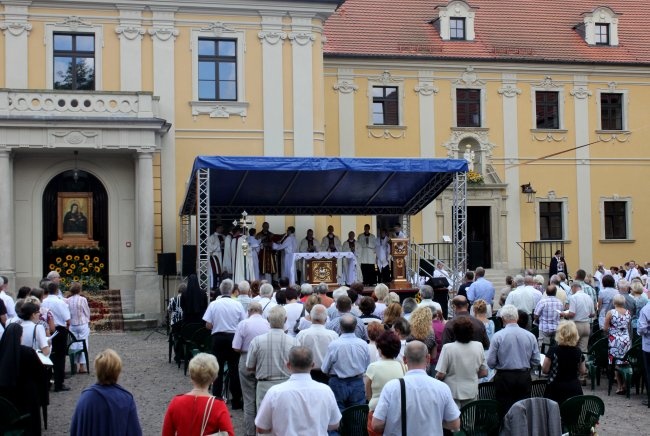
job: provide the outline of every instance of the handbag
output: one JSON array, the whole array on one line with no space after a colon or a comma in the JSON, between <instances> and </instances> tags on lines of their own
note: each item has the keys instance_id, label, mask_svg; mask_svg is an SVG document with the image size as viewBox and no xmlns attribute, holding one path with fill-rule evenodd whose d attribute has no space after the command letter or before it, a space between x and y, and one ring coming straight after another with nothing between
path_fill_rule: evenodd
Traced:
<instances>
[{"instance_id":1,"label":"handbag","mask_svg":"<svg viewBox=\"0 0 650 436\"><path fill-rule=\"evenodd\" d=\"M398 379L400 383L401 399L401 424L402 436L407 436L407 422L406 399L406 395L405 382L403 378Z\"/></svg>"},{"instance_id":2,"label":"handbag","mask_svg":"<svg viewBox=\"0 0 650 436\"><path fill-rule=\"evenodd\" d=\"M301 332L300 331L299 327L300 321L305 315L306 309L304 304L300 315L296 321L293 328L293 332L297 334L297 333Z\"/></svg>"},{"instance_id":3,"label":"handbag","mask_svg":"<svg viewBox=\"0 0 650 436\"><path fill-rule=\"evenodd\" d=\"M202 422L200 436L229 436L226 431L219 431L215 433L212 433L208 435L204 435L208 422L214 402L215 398L214 396L210 396L207 403L205 408L203 417Z\"/></svg>"}]
</instances>

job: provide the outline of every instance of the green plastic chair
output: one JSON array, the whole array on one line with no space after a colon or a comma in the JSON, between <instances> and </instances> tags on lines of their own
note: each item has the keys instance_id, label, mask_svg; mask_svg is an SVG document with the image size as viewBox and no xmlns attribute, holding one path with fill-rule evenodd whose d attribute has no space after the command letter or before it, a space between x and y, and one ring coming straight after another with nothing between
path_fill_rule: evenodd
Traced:
<instances>
[{"instance_id":1,"label":"green plastic chair","mask_svg":"<svg viewBox=\"0 0 650 436\"><path fill-rule=\"evenodd\" d=\"M86 373L90 375L90 364L89 355L87 347L86 341L82 339L77 339L74 334L70 331L66 329L67 335L67 340L66 353L69 358L71 369L71 373L73 376L76 372L76 362L78 362L82 353L84 355L86 363ZM82 349L78 350L72 350L71 346L76 343L82 344Z\"/></svg>"},{"instance_id":2,"label":"green plastic chair","mask_svg":"<svg viewBox=\"0 0 650 436\"><path fill-rule=\"evenodd\" d=\"M483 382L478 385L478 400L494 400L496 399L494 382Z\"/></svg>"},{"instance_id":3,"label":"green plastic chair","mask_svg":"<svg viewBox=\"0 0 650 436\"><path fill-rule=\"evenodd\" d=\"M590 395L583 395L570 398L563 402L560 407L560 412L564 431L570 436L591 436L591 430L598 422L600 418L605 412L605 407L604 403L599 397Z\"/></svg>"},{"instance_id":4,"label":"green plastic chair","mask_svg":"<svg viewBox=\"0 0 650 436\"><path fill-rule=\"evenodd\" d=\"M16 436L23 435L29 428L30 414L21 415L12 402L3 397L0 397L0 435L7 436Z\"/></svg>"},{"instance_id":5,"label":"green plastic chair","mask_svg":"<svg viewBox=\"0 0 650 436\"><path fill-rule=\"evenodd\" d=\"M631 387L633 383L636 385L636 392L637 396L641 387L644 372L642 356L642 349L640 343L631 347L625 355L623 359L627 364L616 366L615 370L624 380L626 387L626 397L630 398ZM607 392L609 396L611 393L611 385Z\"/></svg>"},{"instance_id":6,"label":"green plastic chair","mask_svg":"<svg viewBox=\"0 0 650 436\"><path fill-rule=\"evenodd\" d=\"M608 357L608 338L601 338L594 343L589 349L587 356L587 360L586 364L591 382L591 387L592 391L595 390L595 384L600 385L601 370L606 369L608 380L611 384L612 377Z\"/></svg>"},{"instance_id":7,"label":"green plastic chair","mask_svg":"<svg viewBox=\"0 0 650 436\"><path fill-rule=\"evenodd\" d=\"M477 400L466 404L461 409L461 413L460 417L461 423L461 434L468 436L485 436L497 434L501 424L501 420L499 410L501 405L495 400Z\"/></svg>"},{"instance_id":8,"label":"green plastic chair","mask_svg":"<svg viewBox=\"0 0 650 436\"><path fill-rule=\"evenodd\" d=\"M205 328L205 323L201 322L191 323L185 324L181 327L180 334L178 338L179 345L178 346L181 351L182 349L182 356L178 362L178 366L180 369L181 359L184 363L184 373L187 374L187 367L192 356L192 349L191 340L193 335L198 331Z\"/></svg>"},{"instance_id":9,"label":"green plastic chair","mask_svg":"<svg viewBox=\"0 0 650 436\"><path fill-rule=\"evenodd\" d=\"M358 405L349 407L343 410L338 432L339 432L341 436L368 436L367 427L367 422L369 410L368 405Z\"/></svg>"}]
</instances>

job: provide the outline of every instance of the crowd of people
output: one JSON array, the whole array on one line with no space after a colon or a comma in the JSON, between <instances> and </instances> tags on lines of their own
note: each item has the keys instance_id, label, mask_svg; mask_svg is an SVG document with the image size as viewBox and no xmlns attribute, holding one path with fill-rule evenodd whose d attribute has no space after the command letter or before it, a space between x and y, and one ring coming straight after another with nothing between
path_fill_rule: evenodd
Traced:
<instances>
[{"instance_id":1,"label":"crowd of people","mask_svg":"<svg viewBox=\"0 0 650 436\"><path fill-rule=\"evenodd\" d=\"M586 383L585 353L591 336L599 333L607 342L611 368L626 364L626 355L636 341L641 345L648 373L650 368L650 307L643 271L631 261L625 274L598 267L593 275L577 269L569 283L565 261L557 260L558 272L546 280L529 272L505 279L507 285L498 292L480 267L467 273L465 282L449 304L449 318L434 297L434 289L424 284L416 296L402 300L384 284L376 284L371 295L365 295L363 282L337 288L330 295L327 284L291 286L285 277L276 283L221 280L216 298L209 302L195 275L188 278L168 306L173 333L186 323L201 323L210 331L212 348L191 358L188 368L193 389L172 399L164 418L163 435L235 434L225 398L230 400L230 410L243 410L243 435L335 434L345 408L368 404L368 434L401 435L406 427L409 434L440 434L460 428L460 408L477 398L480 382L492 381L502 417L520 400L530 397L533 373L547 379L544 396L559 403L581 394ZM9 399L20 412L35 416L28 434L40 434L40 408L48 402L50 383L55 393L66 389L63 374L67 349L61 354L57 337L66 337L69 331L87 341L89 313L87 300L80 294L81 286L73 282L68 295L62 296L54 273L38 289L20 288L15 302L7 293L4 277L0 293L0 395ZM82 392L71 423L71 434L142 434L133 396L118 384L122 363L117 353L109 349L98 353L93 362L98 382ZM630 387L617 375L617 394L625 394ZM79 358L74 364L79 372L88 371L88 363ZM184 350L176 349L176 359L188 359Z\"/></svg>"}]
</instances>

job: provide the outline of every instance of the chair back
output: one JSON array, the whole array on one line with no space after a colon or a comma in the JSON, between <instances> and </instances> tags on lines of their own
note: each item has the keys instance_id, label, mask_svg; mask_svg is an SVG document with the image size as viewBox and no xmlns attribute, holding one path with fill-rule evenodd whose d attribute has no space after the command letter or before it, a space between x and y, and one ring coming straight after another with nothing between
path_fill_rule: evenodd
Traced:
<instances>
[{"instance_id":1,"label":"chair back","mask_svg":"<svg viewBox=\"0 0 650 436\"><path fill-rule=\"evenodd\" d=\"M0 397L0 434L4 435L7 434L23 434L22 430L26 430L28 427L28 421L31 415L23 415L21 416L14 404L4 397Z\"/></svg>"},{"instance_id":2,"label":"chair back","mask_svg":"<svg viewBox=\"0 0 650 436\"><path fill-rule=\"evenodd\" d=\"M478 385L478 400L494 400L496 399L494 382L483 382Z\"/></svg>"},{"instance_id":3,"label":"chair back","mask_svg":"<svg viewBox=\"0 0 650 436\"><path fill-rule=\"evenodd\" d=\"M559 406L556 402L545 398L528 398L517 402L513 405L503 419L502 434L511 434L519 436L536 436L540 435L551 436L562 436L562 430ZM521 431L526 428L528 431Z\"/></svg>"},{"instance_id":4,"label":"chair back","mask_svg":"<svg viewBox=\"0 0 650 436\"><path fill-rule=\"evenodd\" d=\"M608 354L608 350L609 346L607 338L601 338L596 341L588 350L588 354L589 360L593 362L597 367L601 368L605 368L609 365Z\"/></svg>"},{"instance_id":5,"label":"chair back","mask_svg":"<svg viewBox=\"0 0 650 436\"><path fill-rule=\"evenodd\" d=\"M195 322L193 323L184 324L181 329L181 336L183 340L187 341L191 341L192 337L196 332L205 327L205 322Z\"/></svg>"},{"instance_id":6,"label":"chair back","mask_svg":"<svg viewBox=\"0 0 650 436\"><path fill-rule=\"evenodd\" d=\"M477 400L466 404L460 409L461 429L463 433L468 436L480 436L496 434L498 431L501 423L499 410L501 405L495 400Z\"/></svg>"},{"instance_id":7,"label":"chair back","mask_svg":"<svg viewBox=\"0 0 650 436\"><path fill-rule=\"evenodd\" d=\"M358 405L349 407L343 410L339 428L339 434L342 436L368 436L367 423L369 409L367 405Z\"/></svg>"},{"instance_id":8,"label":"chair back","mask_svg":"<svg viewBox=\"0 0 650 436\"><path fill-rule=\"evenodd\" d=\"M539 379L541 380L535 380L532 382L531 393L531 398L543 398L544 396L547 384L547 380L543 379Z\"/></svg>"},{"instance_id":9,"label":"chair back","mask_svg":"<svg viewBox=\"0 0 650 436\"><path fill-rule=\"evenodd\" d=\"M210 352L211 346L211 331L204 327L194 332L191 338L190 342L192 345L194 351L195 348L199 352Z\"/></svg>"},{"instance_id":10,"label":"chair back","mask_svg":"<svg viewBox=\"0 0 650 436\"><path fill-rule=\"evenodd\" d=\"M565 430L571 436L591 435L591 429L598 423L600 416L604 415L605 407L604 403L599 397L590 395L584 395L570 398L563 402L560 407L560 412L562 419L562 424Z\"/></svg>"},{"instance_id":11,"label":"chair back","mask_svg":"<svg viewBox=\"0 0 650 436\"><path fill-rule=\"evenodd\" d=\"M595 330L590 336L588 342L588 348L591 348L595 343L597 341L605 337L604 332L601 330Z\"/></svg>"}]
</instances>

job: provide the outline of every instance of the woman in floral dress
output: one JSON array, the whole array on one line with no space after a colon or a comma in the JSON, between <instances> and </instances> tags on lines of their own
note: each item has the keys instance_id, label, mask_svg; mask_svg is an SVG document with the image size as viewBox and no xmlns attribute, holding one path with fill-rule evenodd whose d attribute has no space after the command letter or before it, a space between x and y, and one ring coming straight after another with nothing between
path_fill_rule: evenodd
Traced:
<instances>
[{"instance_id":1,"label":"woman in floral dress","mask_svg":"<svg viewBox=\"0 0 650 436\"><path fill-rule=\"evenodd\" d=\"M629 331L631 316L630 312L625 307L625 296L618 294L613 299L614 309L611 309L606 316L603 330L608 333L609 353L609 365L619 365L625 363L623 359L625 355L630 348L631 343ZM618 388L616 393L619 395L625 394L626 389L623 379L619 373L615 372Z\"/></svg>"}]
</instances>

